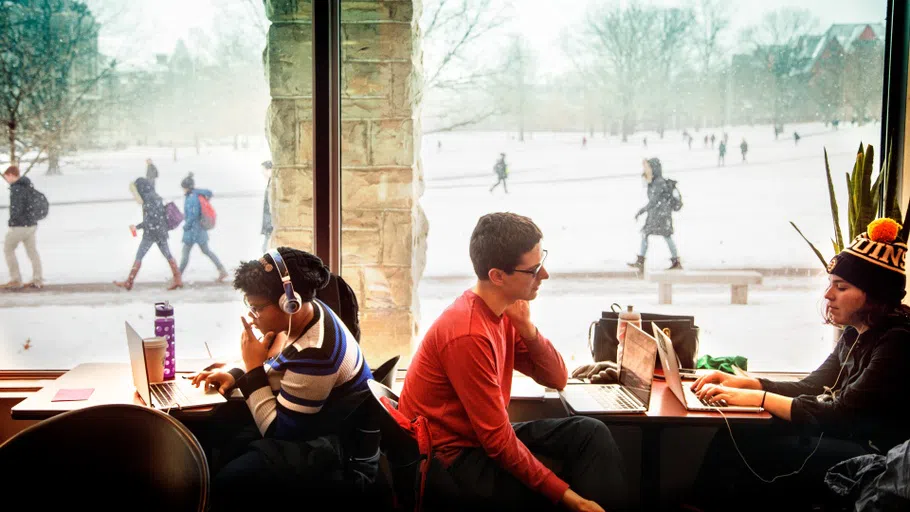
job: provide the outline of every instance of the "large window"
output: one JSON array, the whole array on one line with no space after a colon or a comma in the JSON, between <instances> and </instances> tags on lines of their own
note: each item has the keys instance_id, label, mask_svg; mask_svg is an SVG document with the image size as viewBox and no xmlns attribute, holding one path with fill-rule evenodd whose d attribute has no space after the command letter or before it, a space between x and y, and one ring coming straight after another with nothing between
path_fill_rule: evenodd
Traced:
<instances>
[{"instance_id":1,"label":"large window","mask_svg":"<svg viewBox=\"0 0 910 512\"><path fill-rule=\"evenodd\" d=\"M377 245L368 234L412 216L411 201L418 201L427 218L426 263L413 300L419 304L418 338L447 305L474 282L467 245L477 217L497 210L529 215L543 229L551 277L532 306L534 320L572 365L587 362L587 326L614 302L644 311L694 315L701 329L701 354L747 356L750 370L812 370L831 349L832 329L822 323L824 268L790 224L791 220L829 257L831 225L825 177L825 149L843 209L844 179L860 142L881 150L886 0L731 2L712 0L636 2L586 1L426 0L418 11L419 31L411 32L411 2L353 2L343 12L342 156L345 209L343 242L358 255L343 264L363 267L361 308L377 310L408 302L407 274L421 265L394 261L406 252L392 237ZM216 265L194 247L181 290L166 291L172 271L155 246L145 255L132 292L110 287L128 277L140 239L128 230L143 217L128 185L147 172L146 158L158 168L157 192L183 209L182 180L192 171L197 187L213 190L218 219L209 245L227 270L260 255L266 178L259 165L270 158L265 114L271 96L287 108L272 111L271 121L296 126L295 152L308 133L311 70L262 68L267 30L274 30L287 45L266 59L284 63L285 52L310 52L306 23L268 24L260 2L86 1L22 0L0 4L2 77L0 110L5 126L17 126L0 144L0 165L15 160L50 201L50 212L37 231L45 289L0 292L0 369L67 368L83 361L127 360L123 320L150 333L155 301L169 300L175 307L180 358L235 355L242 304L228 282L218 283ZM664 176L677 182L684 206L671 216L680 265L687 270L757 269L764 282L750 287L747 305L731 305L729 285L674 285L672 305L658 304L658 287L627 264L637 263L646 215L634 216L648 201L641 161L659 158ZM661 236L652 236L644 262L645 275L671 266L669 246ZM288 190L273 190L277 214L310 219ZM65 45L17 35L19 26L54 26ZM406 151L416 151L423 183L411 187ZM183 230L170 231L170 251L180 263ZM31 280L31 264L21 245L16 254L24 281ZM309 172L297 163L276 162L272 174ZM502 153L509 173L502 184L494 169ZM8 195L0 195L0 223L8 221ZM392 264L379 269L363 263L391 255ZM399 137L403 128L416 135L413 145ZM0 266L0 282L11 276Z\"/></svg>"},{"instance_id":2,"label":"large window","mask_svg":"<svg viewBox=\"0 0 910 512\"><path fill-rule=\"evenodd\" d=\"M4 127L0 158L4 171L13 157L50 204L48 217L39 223L36 242L43 269L43 290L0 291L0 369L46 368L65 369L85 361L128 361L123 320L129 321L142 335L153 335L154 302L170 300L178 327L177 353L181 357L207 357L206 343L216 357L236 354L242 304L230 284L232 276L219 283L217 266L195 246L183 275L184 288L166 291L173 272L157 247L153 245L143 260L131 292L110 284L128 279L143 232L132 235L129 226L142 222L142 210L130 190L131 182L147 175L147 158L157 169L156 190L165 203L173 202L184 211L183 180L192 172L196 188L212 190L217 223L209 232L209 246L229 273L240 260L257 259L262 244L263 196L267 181L259 165L271 157L264 133L269 91L261 63L268 25L261 2L210 2L89 0L85 3L59 0L16 0L0 4L0 65L0 118ZM169 232L169 248L177 263L181 263L183 225ZM31 263L21 244L16 252L23 282L32 281ZM0 196L0 221L6 234L9 198L6 186ZM0 282L11 278L4 263L0 268ZM17 124L14 134L5 130L11 120Z\"/></svg>"},{"instance_id":3,"label":"large window","mask_svg":"<svg viewBox=\"0 0 910 512\"><path fill-rule=\"evenodd\" d=\"M830 258L831 217L825 178L825 149L843 208L846 195L843 174L851 169L860 141L880 151L886 2L727 2L716 0L673 2L427 0L419 20L422 52L420 164L426 186L420 201L429 223L426 266L419 288L420 334L474 279L468 255L469 236L479 216L492 211L511 211L529 216L542 228L550 276L532 306L534 320L572 365L590 360L586 338L589 324L614 302L643 311L694 315L701 330L700 354L747 356L750 369L798 371L813 370L831 350L833 329L822 322L825 268L790 224L791 220ZM747 305L732 305L729 284L674 285L671 305L658 304L658 284L639 278L631 264L644 264L645 276L675 264L661 227L648 225L652 235L643 263L639 258L647 215L635 216L648 202L642 160L658 158L665 177L676 181L684 206L672 215L672 237L682 269L712 271L740 269L760 271L763 284L750 286ZM509 172L503 181L494 170L502 154ZM344 67L347 82L356 82L357 67ZM390 33L378 32L385 45L398 44ZM354 91L350 103L369 93Z\"/></svg>"}]
</instances>

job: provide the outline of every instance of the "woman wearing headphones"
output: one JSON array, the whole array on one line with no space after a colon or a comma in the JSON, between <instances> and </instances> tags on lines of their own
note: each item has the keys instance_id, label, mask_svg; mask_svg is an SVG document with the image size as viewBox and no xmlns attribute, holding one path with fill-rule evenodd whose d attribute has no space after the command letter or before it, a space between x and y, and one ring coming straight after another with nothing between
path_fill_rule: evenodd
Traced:
<instances>
[{"instance_id":1,"label":"woman wearing headphones","mask_svg":"<svg viewBox=\"0 0 910 512\"><path fill-rule=\"evenodd\" d=\"M329 282L330 272L318 257L303 251L282 247L265 254L260 260L242 263L235 273L234 288L244 293L244 300L249 309L249 321L242 317L241 349L243 364L227 371L224 367L196 374L193 384L211 386L226 394L235 387L242 391L256 428L251 443L233 443L234 451L243 453L235 458L229 449L221 450L212 462L214 478L212 492L214 510L222 507L239 508L239 503L262 503L261 491L284 483L291 489L306 488L347 492L362 490L372 483L378 467L378 431L371 427L360 406L370 395L366 384L372 375L357 342L337 315L314 295ZM270 505L285 498L299 505L300 495L292 494L266 497ZM253 326L263 334L260 339L255 336Z\"/></svg>"},{"instance_id":2,"label":"woman wearing headphones","mask_svg":"<svg viewBox=\"0 0 910 512\"><path fill-rule=\"evenodd\" d=\"M906 288L905 265L907 245L897 237L902 226L890 219L876 219L828 264L829 282L825 295L825 322L845 328L830 357L817 369L799 382L778 382L714 372L701 377L691 386L697 395L713 403L735 405L762 406L775 417L774 427L720 429L712 442L695 485L698 504L706 509L731 507L736 498L763 498L753 506L775 503L783 509L796 509L799 505L825 499L825 473L834 464L859 455L885 452L910 437L906 422L903 418L910 390L910 308L901 304Z\"/></svg>"}]
</instances>

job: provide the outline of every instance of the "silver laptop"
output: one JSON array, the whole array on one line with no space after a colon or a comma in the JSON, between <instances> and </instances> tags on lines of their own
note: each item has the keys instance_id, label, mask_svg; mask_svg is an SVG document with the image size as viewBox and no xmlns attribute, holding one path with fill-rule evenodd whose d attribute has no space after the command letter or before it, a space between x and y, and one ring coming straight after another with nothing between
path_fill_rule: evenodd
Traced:
<instances>
[{"instance_id":1,"label":"silver laptop","mask_svg":"<svg viewBox=\"0 0 910 512\"><path fill-rule=\"evenodd\" d=\"M206 390L206 386L194 387L190 381L180 378L160 383L149 383L145 354L142 338L129 323L125 322L126 331L133 381L140 396L147 406L157 409L178 409L209 406L226 402L225 398L215 390Z\"/></svg>"},{"instance_id":2,"label":"silver laptop","mask_svg":"<svg viewBox=\"0 0 910 512\"><path fill-rule=\"evenodd\" d=\"M721 411L742 413L763 411L762 407L746 406L733 406L721 404L709 404L700 400L687 384L683 384L680 374L677 354L670 339L658 326L658 322L653 322L652 327L660 359L667 385L673 393L688 411L709 411L714 412L720 409Z\"/></svg>"},{"instance_id":3,"label":"silver laptop","mask_svg":"<svg viewBox=\"0 0 910 512\"><path fill-rule=\"evenodd\" d=\"M576 384L568 385L559 393L562 401L572 413L582 415L592 415L647 412L649 406L657 347L653 338L636 326L630 325L625 338L618 384Z\"/></svg>"}]
</instances>

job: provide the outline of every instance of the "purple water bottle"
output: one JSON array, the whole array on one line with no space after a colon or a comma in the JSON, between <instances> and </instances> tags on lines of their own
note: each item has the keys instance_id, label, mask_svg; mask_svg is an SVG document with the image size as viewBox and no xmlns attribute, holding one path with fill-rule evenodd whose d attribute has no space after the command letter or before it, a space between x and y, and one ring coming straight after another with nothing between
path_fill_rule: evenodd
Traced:
<instances>
[{"instance_id":1,"label":"purple water bottle","mask_svg":"<svg viewBox=\"0 0 910 512\"><path fill-rule=\"evenodd\" d=\"M167 340L167 347L164 372L164 380L173 380L175 377L176 364L175 355L175 335L173 311L173 307L167 302L159 302L155 304L155 335L163 337Z\"/></svg>"}]
</instances>

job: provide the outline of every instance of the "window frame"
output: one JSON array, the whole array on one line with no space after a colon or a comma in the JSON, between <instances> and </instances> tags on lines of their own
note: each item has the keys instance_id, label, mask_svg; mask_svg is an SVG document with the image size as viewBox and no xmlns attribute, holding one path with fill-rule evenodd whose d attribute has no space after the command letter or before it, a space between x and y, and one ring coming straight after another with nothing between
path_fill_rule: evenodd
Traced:
<instances>
[{"instance_id":1,"label":"window frame","mask_svg":"<svg viewBox=\"0 0 910 512\"><path fill-rule=\"evenodd\" d=\"M314 251L337 274L341 269L341 154L340 139L341 105L340 89L341 83L340 67L341 57L341 0L325 0L313 3L313 171ZM900 204L906 204L910 194L910 179L905 161L908 87L908 69L910 65L910 27L907 2L887 0L882 125L879 159L881 164L890 150L895 161L891 168L900 173L902 195ZM66 371L61 369L41 369L12 370L0 368L0 393L14 392L18 394L39 389L42 381L58 377Z\"/></svg>"}]
</instances>

